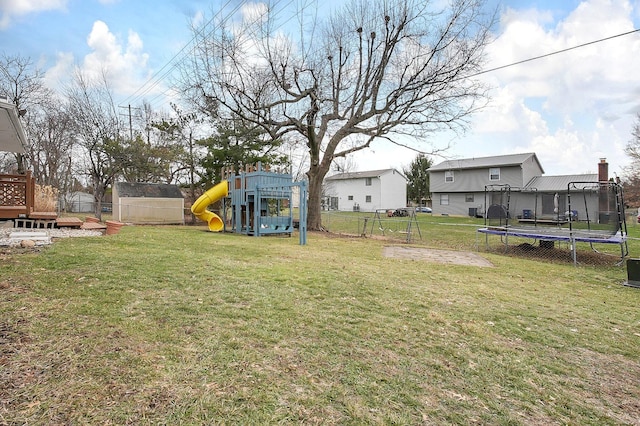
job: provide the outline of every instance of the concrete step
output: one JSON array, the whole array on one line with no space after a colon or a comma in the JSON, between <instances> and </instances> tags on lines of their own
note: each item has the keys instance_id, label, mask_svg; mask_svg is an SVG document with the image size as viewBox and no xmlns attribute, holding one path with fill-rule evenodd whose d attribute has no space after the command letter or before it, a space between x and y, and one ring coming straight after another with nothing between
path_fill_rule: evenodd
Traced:
<instances>
[{"instance_id":1,"label":"concrete step","mask_svg":"<svg viewBox=\"0 0 640 426\"><path fill-rule=\"evenodd\" d=\"M19 231L17 232L11 232L9 236L11 243L19 244L22 241L27 240L31 240L39 244L51 244L51 239L49 235L46 231Z\"/></svg>"}]
</instances>

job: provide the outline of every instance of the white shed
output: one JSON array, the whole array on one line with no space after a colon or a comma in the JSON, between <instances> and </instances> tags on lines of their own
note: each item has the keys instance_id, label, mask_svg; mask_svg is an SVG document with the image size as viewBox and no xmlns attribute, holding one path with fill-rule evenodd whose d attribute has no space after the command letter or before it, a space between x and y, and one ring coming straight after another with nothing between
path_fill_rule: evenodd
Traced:
<instances>
[{"instance_id":1,"label":"white shed","mask_svg":"<svg viewBox=\"0 0 640 426\"><path fill-rule=\"evenodd\" d=\"M143 224L184 224L184 197L178 186L169 184L135 183L117 182L113 188L113 219L121 222Z\"/></svg>"},{"instance_id":2,"label":"white shed","mask_svg":"<svg viewBox=\"0 0 640 426\"><path fill-rule=\"evenodd\" d=\"M342 211L363 211L372 212L378 209L395 209L407 206L407 180L405 176L395 169L378 170L337 174L326 178L324 195L330 208Z\"/></svg>"},{"instance_id":3,"label":"white shed","mask_svg":"<svg viewBox=\"0 0 640 426\"><path fill-rule=\"evenodd\" d=\"M85 192L76 191L71 193L67 194L62 201L63 203L62 208L70 212L77 212L87 213L94 212L94 207L95 203L93 195Z\"/></svg>"}]
</instances>

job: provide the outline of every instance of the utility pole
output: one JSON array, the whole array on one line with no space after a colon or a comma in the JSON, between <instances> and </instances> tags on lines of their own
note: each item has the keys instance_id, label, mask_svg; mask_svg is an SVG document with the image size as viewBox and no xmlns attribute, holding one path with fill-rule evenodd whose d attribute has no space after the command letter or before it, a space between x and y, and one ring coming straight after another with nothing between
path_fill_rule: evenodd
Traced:
<instances>
[{"instance_id":1,"label":"utility pole","mask_svg":"<svg viewBox=\"0 0 640 426\"><path fill-rule=\"evenodd\" d=\"M138 108L132 108L130 104L126 105L128 106L119 106L119 108L126 108L128 109L128 113L126 113L128 116L129 127L130 135L130 140L133 141L133 136L132 117L132 109L140 109ZM125 114L121 114L119 115L123 115Z\"/></svg>"},{"instance_id":2,"label":"utility pole","mask_svg":"<svg viewBox=\"0 0 640 426\"><path fill-rule=\"evenodd\" d=\"M129 103L128 105L129 120L130 136L130 140L133 141L132 123L131 105Z\"/></svg>"}]
</instances>

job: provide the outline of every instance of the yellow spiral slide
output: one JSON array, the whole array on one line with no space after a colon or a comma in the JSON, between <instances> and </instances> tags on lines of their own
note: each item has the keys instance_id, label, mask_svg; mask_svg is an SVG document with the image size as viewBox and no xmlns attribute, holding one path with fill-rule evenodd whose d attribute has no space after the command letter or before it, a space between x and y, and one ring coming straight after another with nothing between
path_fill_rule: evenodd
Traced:
<instances>
[{"instance_id":1,"label":"yellow spiral slide","mask_svg":"<svg viewBox=\"0 0 640 426\"><path fill-rule=\"evenodd\" d=\"M208 206L228 195L228 182L224 180L207 191L198 198L191 208L193 214L200 219L208 223L209 230L215 232L221 231L224 227L223 220L216 214L206 209Z\"/></svg>"}]
</instances>

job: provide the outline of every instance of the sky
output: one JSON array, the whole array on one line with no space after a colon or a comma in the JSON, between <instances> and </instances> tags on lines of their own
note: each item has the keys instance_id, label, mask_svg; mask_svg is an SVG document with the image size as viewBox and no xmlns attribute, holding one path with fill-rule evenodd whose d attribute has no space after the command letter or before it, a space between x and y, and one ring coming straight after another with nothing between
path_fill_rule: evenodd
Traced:
<instances>
[{"instance_id":1,"label":"sky","mask_svg":"<svg viewBox=\"0 0 640 426\"><path fill-rule=\"evenodd\" d=\"M547 175L594 173L601 158L607 158L610 174L622 176L630 161L624 152L640 110L640 31L543 58L485 73L479 77L490 87L490 101L484 109L472 117L468 130L463 134L438 133L431 136L429 143L436 147L451 146L433 160L436 164L444 160L530 152L536 153ZM171 71L169 64L185 52L191 40L190 24L221 9L229 11L248 2L232 0L0 0L0 54L28 56L46 73L46 83L53 88L60 87L76 65L88 73L99 73L106 63L119 104L138 103L145 99L155 106L164 107L165 80L160 77ZM632 31L640 28L640 0L487 0L487 8L499 8L499 21L493 30L493 41L487 48L485 69L489 70ZM404 169L415 158L416 152L380 141L353 157L354 168L361 171L388 168Z\"/></svg>"}]
</instances>

